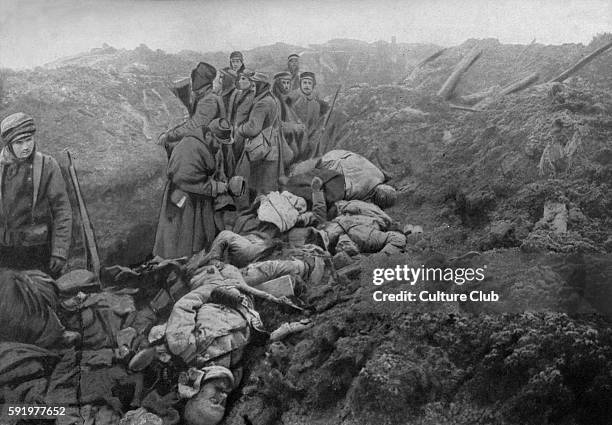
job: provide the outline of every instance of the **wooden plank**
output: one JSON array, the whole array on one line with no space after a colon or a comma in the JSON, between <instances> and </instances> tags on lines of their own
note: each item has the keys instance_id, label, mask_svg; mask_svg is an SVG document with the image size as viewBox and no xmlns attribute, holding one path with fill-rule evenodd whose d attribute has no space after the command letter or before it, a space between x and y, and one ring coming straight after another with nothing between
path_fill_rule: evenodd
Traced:
<instances>
[{"instance_id":1,"label":"wooden plank","mask_svg":"<svg viewBox=\"0 0 612 425\"><path fill-rule=\"evenodd\" d=\"M598 56L606 51L612 47L612 42L609 42L585 57L579 61L574 65L560 74L560 75L550 80L549 83L556 82L562 82L568 78L579 70Z\"/></svg>"},{"instance_id":2,"label":"wooden plank","mask_svg":"<svg viewBox=\"0 0 612 425\"><path fill-rule=\"evenodd\" d=\"M453 104L449 104L449 106L451 109L455 109L464 111L475 112L481 112L483 111L479 110L465 106L457 105Z\"/></svg>"},{"instance_id":3,"label":"wooden plank","mask_svg":"<svg viewBox=\"0 0 612 425\"><path fill-rule=\"evenodd\" d=\"M502 96L516 92L520 91L528 87L539 80L539 74L540 73L536 72L524 78L507 86L500 91L499 95Z\"/></svg>"},{"instance_id":4,"label":"wooden plank","mask_svg":"<svg viewBox=\"0 0 612 425\"><path fill-rule=\"evenodd\" d=\"M422 61L418 63L408 76L404 77L400 82L400 84L408 80L409 81L413 80L416 76L418 72L422 67L428 63L433 61L443 54L447 49L448 48L444 48L442 49L437 51Z\"/></svg>"},{"instance_id":5,"label":"wooden plank","mask_svg":"<svg viewBox=\"0 0 612 425\"><path fill-rule=\"evenodd\" d=\"M437 93L437 95L446 100L450 99L461 77L480 56L482 54L482 50L475 46L468 54L464 56L460 62L456 66L454 70Z\"/></svg>"}]
</instances>

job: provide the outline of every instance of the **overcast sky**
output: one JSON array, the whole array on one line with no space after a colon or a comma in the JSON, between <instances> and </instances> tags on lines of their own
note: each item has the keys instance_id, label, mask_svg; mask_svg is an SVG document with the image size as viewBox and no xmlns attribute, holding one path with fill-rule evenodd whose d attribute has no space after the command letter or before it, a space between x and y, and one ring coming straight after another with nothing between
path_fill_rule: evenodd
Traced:
<instances>
[{"instance_id":1,"label":"overcast sky","mask_svg":"<svg viewBox=\"0 0 612 425\"><path fill-rule=\"evenodd\" d=\"M612 0L353 0L241 0L194 0L178 1L132 0L115 1L55 0L0 0L0 66L14 68L33 67L107 43L117 48L133 48L143 43L151 48L174 52L185 49L205 51L244 49L280 42L305 46L312 43L322 43L334 38L351 38L370 42L382 39L388 41L396 35L398 42L419 42L440 44L445 46L459 44L469 38L497 38L504 43L529 43L535 38L539 43L558 44L575 42L588 43L596 33L612 32Z\"/></svg>"}]
</instances>

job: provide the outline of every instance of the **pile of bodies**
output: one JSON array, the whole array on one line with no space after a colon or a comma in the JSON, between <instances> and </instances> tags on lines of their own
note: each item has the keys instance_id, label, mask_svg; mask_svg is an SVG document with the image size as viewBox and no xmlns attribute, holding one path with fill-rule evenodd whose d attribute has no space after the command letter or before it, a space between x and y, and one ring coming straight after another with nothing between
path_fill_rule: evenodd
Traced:
<instances>
[{"instance_id":1,"label":"pile of bodies","mask_svg":"<svg viewBox=\"0 0 612 425\"><path fill-rule=\"evenodd\" d=\"M283 190L258 196L252 206L239 214L232 229L219 232L210 247L191 256L173 259L156 258L136 268L114 266L106 269L107 279L113 285L101 291L90 272L73 271L55 280L40 272L4 271L0 288L1 307L0 383L4 388L2 402L69 406L59 423L135 424L148 418L153 423L216 424L223 419L227 395L241 383L244 348L251 342L265 343L305 327L303 323L269 334L255 307L256 303L272 302L300 317L302 304L296 295L298 291L306 292L328 278L337 257L352 258L368 252L400 252L406 244L406 237L395 229L397 225L377 204L385 207L394 203L394 191L383 183L383 174L366 159L356 154L340 150L329 152L313 163L315 167L290 176L283 181Z\"/></svg>"},{"instance_id":2,"label":"pile of bodies","mask_svg":"<svg viewBox=\"0 0 612 425\"><path fill-rule=\"evenodd\" d=\"M92 273L77 269L54 280L43 272L0 270L0 404L63 406L65 415L57 416L57 424L168 424L215 425L224 418L227 396L241 385L246 345L276 341L309 325L303 320L283 326L270 334L255 306L270 302L304 320L301 296L337 273L336 266L349 264L364 253L399 253L406 247L406 237L384 210L396 202L397 194L382 171L364 157L345 150L318 152L316 146L308 148L300 141L309 140L311 123L303 120L292 127L291 114L299 115L300 101L287 102L291 95L273 95L264 74L248 72L240 55L232 54L231 67L223 75L237 76L229 85L224 77L220 96L211 90L218 73L209 65L200 63L191 76L192 99L191 116L186 123L163 134L159 140L169 154L168 174L152 260L137 267L112 266L105 269L104 288ZM281 72L276 79L283 84L303 84L315 76L303 74L297 79ZM282 143L289 144L292 160L284 161ZM265 130L260 155L253 143ZM227 111L226 118L219 118L219 111ZM290 140L289 133L303 137Z\"/></svg>"}]
</instances>

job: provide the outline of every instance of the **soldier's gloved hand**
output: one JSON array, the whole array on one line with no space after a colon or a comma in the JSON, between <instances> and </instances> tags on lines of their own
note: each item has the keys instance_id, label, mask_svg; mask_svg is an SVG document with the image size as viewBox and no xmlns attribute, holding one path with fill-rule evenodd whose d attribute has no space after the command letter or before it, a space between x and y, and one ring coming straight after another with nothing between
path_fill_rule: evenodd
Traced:
<instances>
[{"instance_id":1,"label":"soldier's gloved hand","mask_svg":"<svg viewBox=\"0 0 612 425\"><path fill-rule=\"evenodd\" d=\"M157 141L157 144L163 147L164 145L165 147L168 142L168 133L166 132L164 132L160 134Z\"/></svg>"},{"instance_id":2,"label":"soldier's gloved hand","mask_svg":"<svg viewBox=\"0 0 612 425\"><path fill-rule=\"evenodd\" d=\"M50 259L49 266L50 271L54 274L57 274L61 272L66 263L66 260L62 258L54 256L53 255Z\"/></svg>"}]
</instances>

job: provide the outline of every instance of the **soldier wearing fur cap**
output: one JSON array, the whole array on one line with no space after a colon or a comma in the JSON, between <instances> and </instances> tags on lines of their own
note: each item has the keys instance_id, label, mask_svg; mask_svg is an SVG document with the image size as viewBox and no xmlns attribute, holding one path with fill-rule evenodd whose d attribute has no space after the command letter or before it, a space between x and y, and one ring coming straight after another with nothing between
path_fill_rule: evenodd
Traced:
<instances>
[{"instance_id":1,"label":"soldier wearing fur cap","mask_svg":"<svg viewBox=\"0 0 612 425\"><path fill-rule=\"evenodd\" d=\"M7 117L0 124L0 134L3 146L0 157L0 266L17 269L39 269L57 277L65 265L71 240L72 222L72 211L64 180L59 165L53 157L38 152L34 136L36 129L33 118L20 111Z\"/></svg>"},{"instance_id":2,"label":"soldier wearing fur cap","mask_svg":"<svg viewBox=\"0 0 612 425\"><path fill-rule=\"evenodd\" d=\"M193 99L189 113L189 117L186 121L174 128L160 135L158 144L168 148L169 143L180 141L184 136L195 135L201 137L202 133L202 128L210 123L214 119L224 115L223 104L220 97L213 92L213 83L217 76L217 71L215 67L205 62L201 62L191 71L191 89L193 93Z\"/></svg>"}]
</instances>

